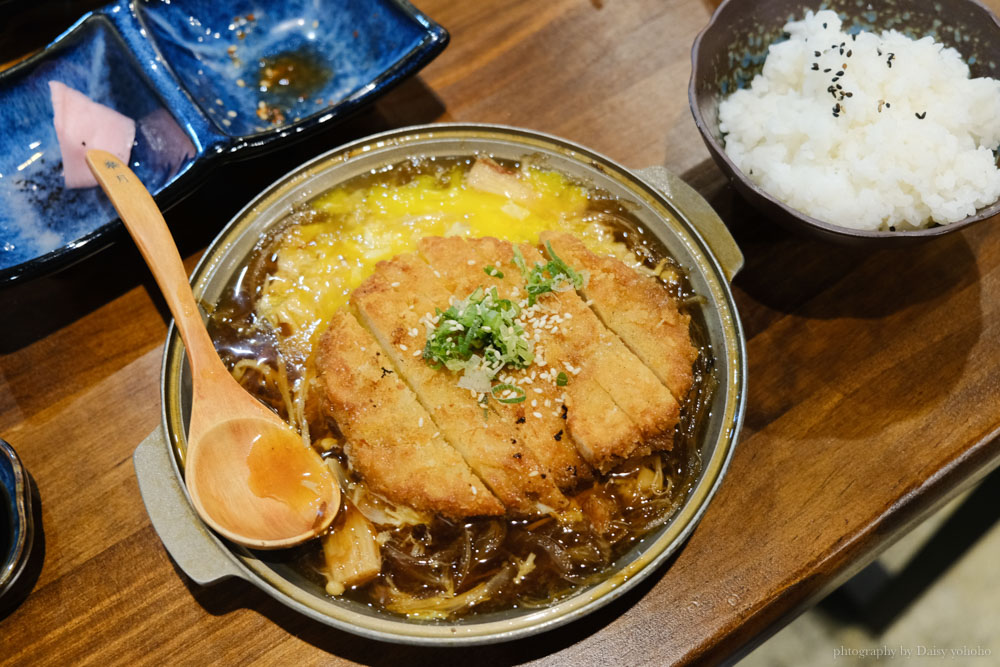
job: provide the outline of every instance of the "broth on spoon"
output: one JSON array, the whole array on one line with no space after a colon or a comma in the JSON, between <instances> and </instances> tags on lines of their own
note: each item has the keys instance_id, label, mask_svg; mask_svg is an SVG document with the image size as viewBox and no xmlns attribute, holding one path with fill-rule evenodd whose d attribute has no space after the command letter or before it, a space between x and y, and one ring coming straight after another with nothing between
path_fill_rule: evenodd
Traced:
<instances>
[{"instance_id":1,"label":"broth on spoon","mask_svg":"<svg viewBox=\"0 0 1000 667\"><path fill-rule=\"evenodd\" d=\"M236 382L222 363L206 330L173 239L154 200L136 176L116 157L104 151L90 150L87 154L87 163L114 206L150 268L171 311L186 348L192 375L192 403L185 461L185 481L194 507L206 524L231 541L255 549L288 548L313 538L327 529L337 513L340 503L340 488L316 451L306 446L292 428L248 393Z\"/></svg>"}]
</instances>

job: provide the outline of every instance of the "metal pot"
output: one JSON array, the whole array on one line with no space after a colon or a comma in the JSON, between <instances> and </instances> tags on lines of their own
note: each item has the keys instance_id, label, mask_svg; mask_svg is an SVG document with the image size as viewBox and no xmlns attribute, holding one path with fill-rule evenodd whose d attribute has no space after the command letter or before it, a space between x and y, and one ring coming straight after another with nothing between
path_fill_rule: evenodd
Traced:
<instances>
[{"instance_id":1,"label":"metal pot","mask_svg":"<svg viewBox=\"0 0 1000 667\"><path fill-rule=\"evenodd\" d=\"M541 610L518 609L474 615L458 623L418 622L382 613L348 600L332 599L318 586L266 552L252 552L229 543L212 533L193 512L183 484L183 457L190 396L190 379L182 343L175 329L169 331L162 371L163 425L137 448L134 459L142 496L154 526L177 565L196 582L205 586L228 577L241 577L288 606L320 622L370 638L409 644L452 645L482 644L518 638L562 625L609 603L656 569L691 533L723 478L736 444L744 411L746 372L745 343L728 282L742 266L743 257L721 220L696 192L661 166L633 172L587 149L551 136L502 126L441 124L401 129L357 141L316 158L288 174L258 196L226 226L204 254L191 279L196 297L209 303L217 303L224 288L266 230L287 215L291 207L368 170L415 156L465 156L484 153L509 160L538 155L549 167L592 184L632 204L635 217L686 268L693 289L705 299L701 314L715 360L718 386L713 395L710 420L699 444L703 468L687 499L670 522L646 536L616 562L607 578Z\"/></svg>"}]
</instances>

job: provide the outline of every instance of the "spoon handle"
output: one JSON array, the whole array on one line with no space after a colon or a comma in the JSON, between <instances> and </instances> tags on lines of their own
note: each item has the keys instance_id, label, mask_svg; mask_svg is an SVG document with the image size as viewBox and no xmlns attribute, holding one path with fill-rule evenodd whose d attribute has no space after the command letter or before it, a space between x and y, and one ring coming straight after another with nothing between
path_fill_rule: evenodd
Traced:
<instances>
[{"instance_id":1,"label":"spoon handle","mask_svg":"<svg viewBox=\"0 0 1000 667\"><path fill-rule=\"evenodd\" d=\"M135 174L116 156L102 150L88 150L86 160L97 181L108 196L143 256L163 294L187 349L193 373L214 375L215 366L223 368L222 364L208 363L218 359L217 352L205 328L191 289L180 255L164 219L151 195Z\"/></svg>"}]
</instances>

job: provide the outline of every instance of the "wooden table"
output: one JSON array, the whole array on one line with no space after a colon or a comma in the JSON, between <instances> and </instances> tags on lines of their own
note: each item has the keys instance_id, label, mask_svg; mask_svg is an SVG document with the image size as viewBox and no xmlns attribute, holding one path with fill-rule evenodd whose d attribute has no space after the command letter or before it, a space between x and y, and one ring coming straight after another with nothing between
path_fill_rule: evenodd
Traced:
<instances>
[{"instance_id":1,"label":"wooden table","mask_svg":"<svg viewBox=\"0 0 1000 667\"><path fill-rule=\"evenodd\" d=\"M485 649L449 650L414 649L365 640L304 619L244 582L199 589L174 567L143 511L131 460L134 447L159 424L158 371L168 318L147 270L128 241L53 277L0 292L0 434L16 447L39 484L43 506L45 560L32 595L0 624L0 659L6 663L218 663L419 665L528 662L562 665L645 665L726 660L748 651L857 571L920 519L1000 463L1000 223L994 220L917 247L872 253L790 236L758 218L722 179L695 130L686 100L690 44L714 8L696 0L582 0L461 2L420 0L419 6L451 31L452 43L432 65L366 111L317 140L273 156L221 169L202 188L167 215L190 269L216 231L263 186L311 155L380 129L440 120L496 122L541 130L577 141L632 167L662 164L682 175L705 195L730 225L748 261L733 285L746 330L750 362L748 407L741 441L726 480L695 533L676 558L628 595L588 618L541 636Z\"/></svg>"}]
</instances>

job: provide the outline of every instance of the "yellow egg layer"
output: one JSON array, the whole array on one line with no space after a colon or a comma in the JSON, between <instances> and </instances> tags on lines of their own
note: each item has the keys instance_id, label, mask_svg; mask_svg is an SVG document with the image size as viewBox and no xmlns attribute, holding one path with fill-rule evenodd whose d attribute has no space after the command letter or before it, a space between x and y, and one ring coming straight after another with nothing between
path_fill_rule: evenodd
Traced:
<instances>
[{"instance_id":1,"label":"yellow egg layer","mask_svg":"<svg viewBox=\"0 0 1000 667\"><path fill-rule=\"evenodd\" d=\"M538 194L526 203L466 186L463 167L457 165L440 175L422 174L404 184L377 183L363 187L342 186L325 193L310 204L325 215L321 222L293 225L283 232L276 245L277 269L268 279L257 305L257 313L283 334L285 352L305 360L314 342L336 310L346 303L352 290L373 272L377 262L416 250L419 239L428 236L461 235L471 237L491 236L514 242L536 243L543 230L560 230L576 234L595 252L614 255L635 264L635 257L601 224L584 219L588 204L588 190L559 173L535 168L522 169L521 178Z\"/></svg>"}]
</instances>

